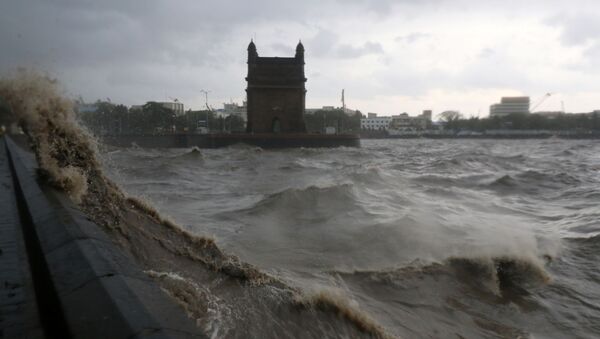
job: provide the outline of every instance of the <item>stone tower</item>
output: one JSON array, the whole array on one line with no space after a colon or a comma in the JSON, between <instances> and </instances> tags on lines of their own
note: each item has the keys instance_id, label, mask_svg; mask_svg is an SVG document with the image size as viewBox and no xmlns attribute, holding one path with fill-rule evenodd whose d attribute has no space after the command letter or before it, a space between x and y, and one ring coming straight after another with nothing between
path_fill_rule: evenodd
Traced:
<instances>
[{"instance_id":1,"label":"stone tower","mask_svg":"<svg viewBox=\"0 0 600 339\"><path fill-rule=\"evenodd\" d=\"M295 57L259 57L254 43L252 40L248 46L248 73L246 78L247 84L247 133L305 133L306 129L304 121L305 99L306 93L305 84L306 80L304 72L304 48L301 42L297 44Z\"/></svg>"}]
</instances>

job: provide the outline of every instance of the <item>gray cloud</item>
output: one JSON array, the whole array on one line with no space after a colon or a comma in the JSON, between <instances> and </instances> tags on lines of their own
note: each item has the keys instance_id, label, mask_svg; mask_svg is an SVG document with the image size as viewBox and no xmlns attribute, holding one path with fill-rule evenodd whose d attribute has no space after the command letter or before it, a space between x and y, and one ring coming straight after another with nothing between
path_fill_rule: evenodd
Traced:
<instances>
[{"instance_id":1,"label":"gray cloud","mask_svg":"<svg viewBox=\"0 0 600 339\"><path fill-rule=\"evenodd\" d=\"M290 56L294 53L295 49L295 47L291 45L280 43L274 43L270 45L271 49L279 53L281 53L280 55Z\"/></svg>"},{"instance_id":2,"label":"gray cloud","mask_svg":"<svg viewBox=\"0 0 600 339\"><path fill-rule=\"evenodd\" d=\"M380 43L368 41L361 45L356 47L348 44L344 44L340 45L337 49L337 56L341 58L356 58L371 54L383 54L384 52L382 45Z\"/></svg>"},{"instance_id":3,"label":"gray cloud","mask_svg":"<svg viewBox=\"0 0 600 339\"><path fill-rule=\"evenodd\" d=\"M590 74L600 74L600 8L594 10L580 11L573 13L560 13L545 19L544 23L549 26L558 27L561 31L561 41L565 46L572 47L580 47L584 45L585 49L582 55L583 60L577 63L569 65L569 69Z\"/></svg>"},{"instance_id":4,"label":"gray cloud","mask_svg":"<svg viewBox=\"0 0 600 339\"><path fill-rule=\"evenodd\" d=\"M589 41L600 41L600 21L598 16L600 12L579 12L574 14L566 13L560 13L544 20L545 24L562 28L561 37L564 44L571 46L584 44Z\"/></svg>"},{"instance_id":5,"label":"gray cloud","mask_svg":"<svg viewBox=\"0 0 600 339\"><path fill-rule=\"evenodd\" d=\"M339 36L332 31L325 29L320 29L315 36L309 39L306 44L307 50L312 55L316 57L320 57L328 55L334 48L337 44L339 40Z\"/></svg>"},{"instance_id":6,"label":"gray cloud","mask_svg":"<svg viewBox=\"0 0 600 339\"><path fill-rule=\"evenodd\" d=\"M433 5L440 5L449 0L421 0L417 1L413 0L340 0L340 3L345 4L351 4L360 5L368 11L376 14L379 16L387 16L393 13L393 9L397 7L402 7L404 10L404 14L408 16L412 12L415 10L421 12L424 10L428 10Z\"/></svg>"},{"instance_id":7,"label":"gray cloud","mask_svg":"<svg viewBox=\"0 0 600 339\"><path fill-rule=\"evenodd\" d=\"M479 56L481 58L490 58L494 56L495 54L495 50L491 48L487 47L480 51Z\"/></svg>"},{"instance_id":8,"label":"gray cloud","mask_svg":"<svg viewBox=\"0 0 600 339\"><path fill-rule=\"evenodd\" d=\"M431 37L431 34L420 32L413 32L406 35L399 36L395 38L395 41L401 43L406 43L411 44L421 40L427 39L427 38Z\"/></svg>"}]
</instances>

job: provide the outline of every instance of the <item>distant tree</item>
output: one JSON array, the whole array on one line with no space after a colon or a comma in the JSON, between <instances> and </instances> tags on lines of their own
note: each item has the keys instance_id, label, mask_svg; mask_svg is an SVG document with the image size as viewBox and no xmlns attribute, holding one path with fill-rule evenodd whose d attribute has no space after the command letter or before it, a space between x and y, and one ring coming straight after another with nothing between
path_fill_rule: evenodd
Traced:
<instances>
[{"instance_id":1,"label":"distant tree","mask_svg":"<svg viewBox=\"0 0 600 339\"><path fill-rule=\"evenodd\" d=\"M245 131L245 123L243 119L243 118L238 115L231 114L225 118L225 122L226 130L232 132L241 132Z\"/></svg>"},{"instance_id":2,"label":"distant tree","mask_svg":"<svg viewBox=\"0 0 600 339\"><path fill-rule=\"evenodd\" d=\"M591 114L591 122L590 124L592 129L596 130L600 130L600 116L599 112L595 111Z\"/></svg>"},{"instance_id":3,"label":"distant tree","mask_svg":"<svg viewBox=\"0 0 600 339\"><path fill-rule=\"evenodd\" d=\"M462 114L458 111L445 111L437 115L438 119L444 122L450 122L448 121L458 120L462 118Z\"/></svg>"},{"instance_id":4,"label":"distant tree","mask_svg":"<svg viewBox=\"0 0 600 339\"><path fill-rule=\"evenodd\" d=\"M174 125L175 127L175 115L174 111L163 106L159 103L155 102L148 102L142 107L143 117L141 122L142 124L142 130L146 133L165 133L171 131Z\"/></svg>"},{"instance_id":5,"label":"distant tree","mask_svg":"<svg viewBox=\"0 0 600 339\"><path fill-rule=\"evenodd\" d=\"M464 129L478 131L507 128L511 129L532 130L600 130L600 116L598 113L576 114L560 114L550 117L539 114L511 114L501 117L497 116L484 118L480 118L472 117L468 119L462 119L458 112L452 111L447 111L437 116L440 120L445 122L448 129L457 130Z\"/></svg>"},{"instance_id":6,"label":"distant tree","mask_svg":"<svg viewBox=\"0 0 600 339\"><path fill-rule=\"evenodd\" d=\"M459 120L462 118L462 114L458 111L445 111L437 115L439 120L443 122L445 125L447 129L456 129L460 128L460 124Z\"/></svg>"}]
</instances>

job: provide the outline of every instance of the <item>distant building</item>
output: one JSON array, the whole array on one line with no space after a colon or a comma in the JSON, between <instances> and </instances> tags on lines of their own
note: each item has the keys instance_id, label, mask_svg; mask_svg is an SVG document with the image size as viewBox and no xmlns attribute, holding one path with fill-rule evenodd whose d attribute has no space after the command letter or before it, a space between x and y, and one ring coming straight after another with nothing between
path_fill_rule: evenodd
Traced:
<instances>
[{"instance_id":1,"label":"distant building","mask_svg":"<svg viewBox=\"0 0 600 339\"><path fill-rule=\"evenodd\" d=\"M432 121L432 110L423 110L422 114L421 116L425 119L429 121Z\"/></svg>"},{"instance_id":2,"label":"distant building","mask_svg":"<svg viewBox=\"0 0 600 339\"><path fill-rule=\"evenodd\" d=\"M388 130L393 117L377 117L377 113L368 113L367 118L361 118L361 129L370 130Z\"/></svg>"},{"instance_id":3,"label":"distant building","mask_svg":"<svg viewBox=\"0 0 600 339\"><path fill-rule=\"evenodd\" d=\"M155 102L165 108L172 110L176 115L183 115L184 113L184 104L177 101L173 101L175 102ZM142 110L144 106L145 105L133 105L129 108L132 110Z\"/></svg>"},{"instance_id":4,"label":"distant building","mask_svg":"<svg viewBox=\"0 0 600 339\"><path fill-rule=\"evenodd\" d=\"M240 117L246 120L247 108L247 102L243 101L242 105L238 105L238 104L233 102L229 103L223 103L223 109L219 110L219 114L220 113L225 116L231 115L235 115Z\"/></svg>"},{"instance_id":5,"label":"distant building","mask_svg":"<svg viewBox=\"0 0 600 339\"><path fill-rule=\"evenodd\" d=\"M404 113L392 117L392 121L390 125L390 129L403 130L422 130L426 129L431 125L432 115L432 110L424 110L422 114L418 116L414 117L409 116L408 113Z\"/></svg>"},{"instance_id":6,"label":"distant building","mask_svg":"<svg viewBox=\"0 0 600 339\"><path fill-rule=\"evenodd\" d=\"M413 124L412 119L406 112L392 117L392 121L391 122L390 127L394 129L400 129L398 130L414 127L412 126Z\"/></svg>"},{"instance_id":7,"label":"distant building","mask_svg":"<svg viewBox=\"0 0 600 339\"><path fill-rule=\"evenodd\" d=\"M304 71L304 48L302 44L298 43L294 57L259 57L254 42L250 42L248 46L248 74L246 78L247 82L247 133L302 133L307 132L304 121L305 101L306 92L305 85L306 79Z\"/></svg>"},{"instance_id":8,"label":"distant building","mask_svg":"<svg viewBox=\"0 0 600 339\"><path fill-rule=\"evenodd\" d=\"M502 97L500 103L491 105L490 108L490 117L501 117L506 116L512 114L529 114L530 104L530 97Z\"/></svg>"},{"instance_id":9,"label":"distant building","mask_svg":"<svg viewBox=\"0 0 600 339\"><path fill-rule=\"evenodd\" d=\"M402 130L422 130L427 128L431 124L432 110L425 110L421 115L414 117L409 116L407 112L389 117L378 117L376 113L367 113L367 118L361 118L361 129L376 130L387 130L391 129Z\"/></svg>"},{"instance_id":10,"label":"distant building","mask_svg":"<svg viewBox=\"0 0 600 339\"><path fill-rule=\"evenodd\" d=\"M158 102L159 104L165 108L170 109L175 112L176 115L183 115L184 113L184 104L177 101L173 101L175 102Z\"/></svg>"}]
</instances>

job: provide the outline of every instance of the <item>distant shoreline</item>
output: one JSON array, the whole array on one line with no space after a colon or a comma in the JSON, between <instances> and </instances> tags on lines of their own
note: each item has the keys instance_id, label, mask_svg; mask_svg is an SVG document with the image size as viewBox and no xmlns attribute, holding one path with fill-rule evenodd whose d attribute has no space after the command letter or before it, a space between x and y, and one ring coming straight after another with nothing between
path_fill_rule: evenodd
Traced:
<instances>
[{"instance_id":1,"label":"distant shoreline","mask_svg":"<svg viewBox=\"0 0 600 339\"><path fill-rule=\"evenodd\" d=\"M479 134L473 135L475 134L427 134L422 134L409 135L365 136L361 135L361 139L505 139L564 139L585 140L600 139L600 133L555 134Z\"/></svg>"}]
</instances>

